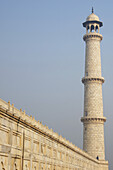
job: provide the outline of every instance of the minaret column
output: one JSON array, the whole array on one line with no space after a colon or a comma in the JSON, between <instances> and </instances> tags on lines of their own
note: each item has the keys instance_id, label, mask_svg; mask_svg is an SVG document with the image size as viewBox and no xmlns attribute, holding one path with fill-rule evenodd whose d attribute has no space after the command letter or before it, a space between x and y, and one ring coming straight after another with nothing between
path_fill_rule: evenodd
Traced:
<instances>
[{"instance_id":1,"label":"minaret column","mask_svg":"<svg viewBox=\"0 0 113 170\"><path fill-rule=\"evenodd\" d=\"M81 120L83 123L84 128L83 129L83 149L90 155L100 160L105 160L104 136L104 123L106 119L103 115L103 108L102 87L103 82L104 84L104 79L101 75L101 60L100 47L100 43L102 39L102 35L99 32L99 27L103 26L102 22L100 22L98 17L92 12L92 14L87 17L86 22L83 23L83 26L86 27L86 33L83 38L86 44L85 59L85 74L82 80L82 82L84 85L84 111L83 118L82 116Z\"/></svg>"}]
</instances>

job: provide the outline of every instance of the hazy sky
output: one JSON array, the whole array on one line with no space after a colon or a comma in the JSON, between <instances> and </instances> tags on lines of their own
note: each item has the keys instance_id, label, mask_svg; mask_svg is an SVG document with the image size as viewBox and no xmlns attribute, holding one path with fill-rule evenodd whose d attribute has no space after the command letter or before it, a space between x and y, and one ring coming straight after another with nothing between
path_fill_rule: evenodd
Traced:
<instances>
[{"instance_id":1,"label":"hazy sky","mask_svg":"<svg viewBox=\"0 0 113 170\"><path fill-rule=\"evenodd\" d=\"M91 12L92 5L94 7L94 11L99 17L102 22L103 20L104 26L100 29L103 36L103 40L101 43L102 69L103 76L106 80L103 86L104 115L107 117L107 121L105 125L105 135L106 157L110 164L112 170L113 168L113 88L113 0L106 1L104 0L78 0L80 1L74 0L0 0L0 73L1 77L0 86L0 97L6 101L10 100L18 109L25 109L27 113L33 115L38 120L42 121L42 123L47 125L79 147L82 148L82 130L83 126L80 120L83 113L83 94L84 96L83 85L80 80L84 76L85 44L82 38L85 33L85 30L82 25L86 18Z\"/></svg>"}]
</instances>

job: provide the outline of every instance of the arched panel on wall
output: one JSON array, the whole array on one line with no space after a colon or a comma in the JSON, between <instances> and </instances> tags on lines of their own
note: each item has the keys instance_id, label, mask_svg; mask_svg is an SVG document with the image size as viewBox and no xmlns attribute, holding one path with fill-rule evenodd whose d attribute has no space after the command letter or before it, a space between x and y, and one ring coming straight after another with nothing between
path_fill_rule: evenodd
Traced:
<instances>
[{"instance_id":1,"label":"arched panel on wall","mask_svg":"<svg viewBox=\"0 0 113 170\"><path fill-rule=\"evenodd\" d=\"M25 165L25 170L29 170L29 169L28 165Z\"/></svg>"},{"instance_id":2,"label":"arched panel on wall","mask_svg":"<svg viewBox=\"0 0 113 170\"><path fill-rule=\"evenodd\" d=\"M16 163L15 162L14 169L15 170L19 170Z\"/></svg>"},{"instance_id":3,"label":"arched panel on wall","mask_svg":"<svg viewBox=\"0 0 113 170\"><path fill-rule=\"evenodd\" d=\"M4 170L5 170L4 164L2 160L1 162L1 169Z\"/></svg>"}]
</instances>

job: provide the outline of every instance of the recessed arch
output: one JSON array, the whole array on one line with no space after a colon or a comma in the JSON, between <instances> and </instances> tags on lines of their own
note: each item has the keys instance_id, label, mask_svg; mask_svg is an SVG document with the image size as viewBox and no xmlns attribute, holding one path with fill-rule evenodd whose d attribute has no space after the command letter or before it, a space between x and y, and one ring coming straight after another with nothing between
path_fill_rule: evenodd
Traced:
<instances>
[{"instance_id":1,"label":"recessed arch","mask_svg":"<svg viewBox=\"0 0 113 170\"><path fill-rule=\"evenodd\" d=\"M99 32L99 28L96 24L96 32L98 33Z\"/></svg>"},{"instance_id":2,"label":"recessed arch","mask_svg":"<svg viewBox=\"0 0 113 170\"><path fill-rule=\"evenodd\" d=\"M1 166L2 170L5 170L4 165L4 164L1 160Z\"/></svg>"},{"instance_id":3,"label":"recessed arch","mask_svg":"<svg viewBox=\"0 0 113 170\"><path fill-rule=\"evenodd\" d=\"M94 25L91 25L91 32L94 32Z\"/></svg>"},{"instance_id":4,"label":"recessed arch","mask_svg":"<svg viewBox=\"0 0 113 170\"><path fill-rule=\"evenodd\" d=\"M90 32L89 25L87 27L87 32L89 33Z\"/></svg>"}]
</instances>

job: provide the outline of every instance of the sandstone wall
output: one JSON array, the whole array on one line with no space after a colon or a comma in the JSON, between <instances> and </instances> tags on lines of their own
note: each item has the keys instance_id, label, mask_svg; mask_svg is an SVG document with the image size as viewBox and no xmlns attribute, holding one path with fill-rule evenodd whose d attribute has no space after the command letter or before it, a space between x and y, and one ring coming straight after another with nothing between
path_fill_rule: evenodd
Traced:
<instances>
[{"instance_id":1,"label":"sandstone wall","mask_svg":"<svg viewBox=\"0 0 113 170\"><path fill-rule=\"evenodd\" d=\"M93 158L83 151L71 143L61 136L60 136L51 129L48 129L48 127L43 125L38 121L37 122L34 118L27 115L21 110L14 108L14 105L11 105L0 99L0 170L108 170L108 161L99 161Z\"/></svg>"}]
</instances>

